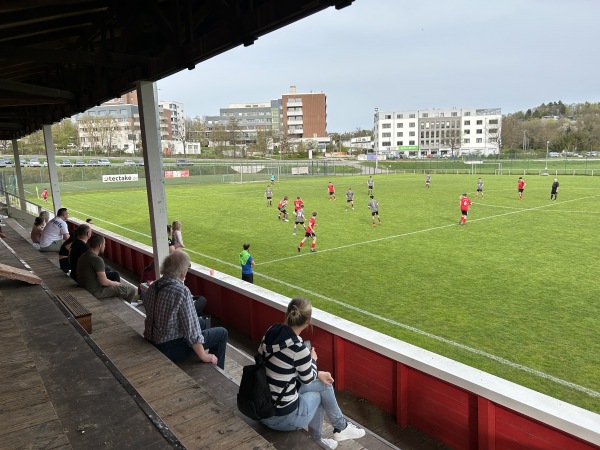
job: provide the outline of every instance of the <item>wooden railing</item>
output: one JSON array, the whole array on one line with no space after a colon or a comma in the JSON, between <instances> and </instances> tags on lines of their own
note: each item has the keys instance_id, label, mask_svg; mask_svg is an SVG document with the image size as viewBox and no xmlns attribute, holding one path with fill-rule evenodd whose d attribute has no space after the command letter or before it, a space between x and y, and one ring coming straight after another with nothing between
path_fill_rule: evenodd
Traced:
<instances>
[{"instance_id":1,"label":"wooden railing","mask_svg":"<svg viewBox=\"0 0 600 450\"><path fill-rule=\"evenodd\" d=\"M319 350L319 368L333 372L337 390L348 390L396 417L399 426L411 425L454 449L600 449L600 415L550 397L356 324L320 310L313 312L313 332L308 337ZM289 298L219 272L211 276L208 268L193 263L185 282L194 294L203 293L209 300L206 311L217 318L224 326L237 329L257 342L270 325L283 320ZM105 256L134 273L141 273L142 269L152 259L151 248L95 227L107 240Z\"/></svg>"}]
</instances>

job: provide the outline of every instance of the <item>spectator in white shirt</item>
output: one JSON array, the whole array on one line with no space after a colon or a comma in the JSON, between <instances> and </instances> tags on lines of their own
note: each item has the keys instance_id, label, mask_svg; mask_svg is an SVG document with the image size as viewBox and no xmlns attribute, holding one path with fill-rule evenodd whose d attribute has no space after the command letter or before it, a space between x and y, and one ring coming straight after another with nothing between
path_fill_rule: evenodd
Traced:
<instances>
[{"instance_id":1,"label":"spectator in white shirt","mask_svg":"<svg viewBox=\"0 0 600 450\"><path fill-rule=\"evenodd\" d=\"M56 217L48 222L44 229L40 238L40 251L45 251L49 252L54 251L58 252L63 242L70 237L66 221L68 218L68 212L66 208L60 208L57 212Z\"/></svg>"}]
</instances>

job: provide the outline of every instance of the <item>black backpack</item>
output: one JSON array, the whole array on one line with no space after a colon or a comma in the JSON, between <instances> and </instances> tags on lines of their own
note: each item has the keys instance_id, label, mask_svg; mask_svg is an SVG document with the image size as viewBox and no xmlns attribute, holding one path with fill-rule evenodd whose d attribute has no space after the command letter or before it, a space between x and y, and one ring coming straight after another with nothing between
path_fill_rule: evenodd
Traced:
<instances>
[{"instance_id":1,"label":"black backpack","mask_svg":"<svg viewBox=\"0 0 600 450\"><path fill-rule=\"evenodd\" d=\"M267 381L265 365L268 360L273 354L266 357L259 353L255 355L255 364L249 365L243 367L243 373L237 398L237 405L240 412L251 419L259 421L262 419L269 418L275 415L276 408L288 387L291 381L287 383L275 402L273 402L270 389Z\"/></svg>"}]
</instances>

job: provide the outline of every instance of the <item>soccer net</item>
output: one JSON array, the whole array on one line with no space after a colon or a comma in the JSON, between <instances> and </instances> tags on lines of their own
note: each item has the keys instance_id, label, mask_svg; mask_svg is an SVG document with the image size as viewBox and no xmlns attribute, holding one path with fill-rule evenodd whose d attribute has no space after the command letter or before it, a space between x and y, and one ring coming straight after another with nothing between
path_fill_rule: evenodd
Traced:
<instances>
[{"instance_id":1,"label":"soccer net","mask_svg":"<svg viewBox=\"0 0 600 450\"><path fill-rule=\"evenodd\" d=\"M222 175L222 183L228 183L230 184L235 183L239 183L241 182L241 178L240 174L226 174Z\"/></svg>"}]
</instances>

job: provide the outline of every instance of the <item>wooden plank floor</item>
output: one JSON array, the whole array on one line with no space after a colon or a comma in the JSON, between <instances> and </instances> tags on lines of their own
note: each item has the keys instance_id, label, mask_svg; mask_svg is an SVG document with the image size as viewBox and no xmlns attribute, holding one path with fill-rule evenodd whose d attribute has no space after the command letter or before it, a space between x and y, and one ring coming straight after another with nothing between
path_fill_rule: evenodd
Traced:
<instances>
[{"instance_id":1,"label":"wooden plank floor","mask_svg":"<svg viewBox=\"0 0 600 450\"><path fill-rule=\"evenodd\" d=\"M70 292L91 312L94 332L91 337L132 386L164 421L167 429L172 430L186 448L245 448L260 449L273 448L269 443L201 386L149 344L112 312L106 302L97 300L76 285L50 261L12 230L6 230L8 244L44 281L41 287L25 285L21 282L0 279L0 292L4 314L0 316L0 354L13 355L2 359L2 379L9 375L16 384L0 392L12 406L18 403L19 394L25 399L29 393L10 394L14 392L37 389L24 382L34 383L37 374L38 392L47 390L49 399L42 403L39 396L32 394L35 405L21 408L19 414L5 409L0 410L0 419L10 427L3 426L0 434L1 448L61 448L38 431L41 424L52 423L42 406L54 413L55 429L63 430L62 441L65 448L170 448L169 444L119 382L109 371L44 290L48 289L57 293ZM18 267L20 261L0 244L0 262ZM11 340L20 334L24 336L21 353L13 351ZM16 443L7 447L2 432ZM33 353L33 363L25 358ZM31 433L24 436L23 429L30 429ZM49 436L54 429L46 425ZM19 326L11 328L11 320ZM35 444L42 437L45 443Z\"/></svg>"},{"instance_id":2,"label":"wooden plank floor","mask_svg":"<svg viewBox=\"0 0 600 450\"><path fill-rule=\"evenodd\" d=\"M237 381L241 375L241 366L250 363L245 353L252 354L256 351L257 343L250 342L248 338L230 329L230 344L240 348L242 353L228 348L226 364L227 379L210 366L203 364L185 363L179 366L192 378L200 383L201 389L195 388L195 396L188 396L189 380L180 378L175 371L161 366L165 358L139 336L143 330L143 317L119 300L98 301L94 299L91 303L83 303L92 312L93 336L113 362L163 418L189 448L196 448L210 442L210 448L263 448L264 440L256 446L254 433L248 432L249 427L268 441L273 448L290 450L319 448L305 432L283 433L270 430L257 423L238 416L236 406ZM354 450L365 449L374 450L396 448L420 450L448 449L443 445L411 427L398 428L392 416L346 392L337 392L338 401L345 414L371 431L367 436L355 442L349 441L340 443L339 450ZM65 286L65 275L56 270L56 263L48 265L48 254L41 254L26 244L33 253L29 257L36 271L56 291L80 289L73 284ZM182 385L181 391L163 391L162 387L169 379L178 380ZM194 409L194 405L205 402L208 398L217 402L214 407ZM331 427L326 423L325 437L331 433ZM28 231L19 230L22 237L28 235ZM115 314L106 314L107 306ZM135 352L136 358L130 358L131 352ZM244 428L240 421L249 426Z\"/></svg>"}]
</instances>

